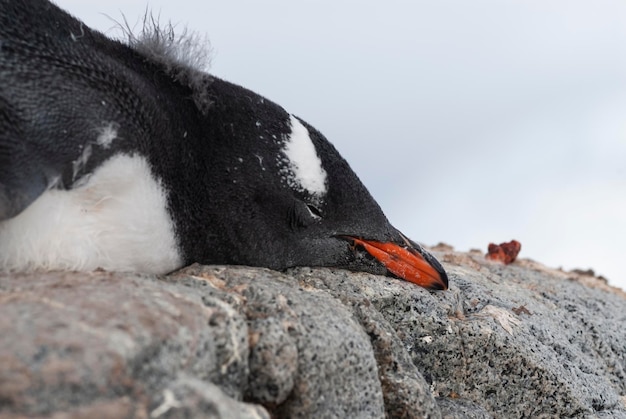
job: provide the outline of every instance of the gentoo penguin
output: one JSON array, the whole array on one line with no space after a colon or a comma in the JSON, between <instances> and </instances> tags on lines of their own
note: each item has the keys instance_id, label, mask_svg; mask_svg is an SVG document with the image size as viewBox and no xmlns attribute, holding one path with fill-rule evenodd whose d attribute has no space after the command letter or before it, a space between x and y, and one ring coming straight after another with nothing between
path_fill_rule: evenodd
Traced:
<instances>
[{"instance_id":1,"label":"gentoo penguin","mask_svg":"<svg viewBox=\"0 0 626 419\"><path fill-rule=\"evenodd\" d=\"M345 160L319 132L303 120L257 94L191 67L174 49L178 46L168 33L155 28L153 35L127 44L106 38L46 0L0 0L0 272L43 270L106 270L166 273L190 263L251 265L280 270L298 266L332 267L396 276L431 289L447 289L447 273L433 256L395 229Z\"/></svg>"}]
</instances>

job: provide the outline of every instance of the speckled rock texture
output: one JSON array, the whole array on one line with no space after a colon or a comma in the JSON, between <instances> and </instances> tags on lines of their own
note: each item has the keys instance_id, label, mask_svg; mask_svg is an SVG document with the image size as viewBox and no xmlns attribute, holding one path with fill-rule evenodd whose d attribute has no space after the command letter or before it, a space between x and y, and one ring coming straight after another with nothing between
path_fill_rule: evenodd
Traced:
<instances>
[{"instance_id":1,"label":"speckled rock texture","mask_svg":"<svg viewBox=\"0 0 626 419\"><path fill-rule=\"evenodd\" d=\"M299 268L283 273L258 268L202 266L195 265L165 277L100 272L88 273L55 273L0 276L0 417L109 418L452 418L548 417L601 418L626 417L626 294L589 275L550 269L526 259L507 266L486 260L481 252L459 253L443 245L433 250L449 272L451 288L444 292L431 292L400 280L338 270Z\"/></svg>"}]
</instances>

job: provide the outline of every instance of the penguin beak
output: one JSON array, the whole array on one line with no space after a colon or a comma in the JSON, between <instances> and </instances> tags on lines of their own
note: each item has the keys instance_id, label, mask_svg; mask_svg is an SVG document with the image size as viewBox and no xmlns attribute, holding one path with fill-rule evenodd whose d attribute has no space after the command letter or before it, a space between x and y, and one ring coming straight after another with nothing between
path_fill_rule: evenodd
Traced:
<instances>
[{"instance_id":1,"label":"penguin beak","mask_svg":"<svg viewBox=\"0 0 626 419\"><path fill-rule=\"evenodd\" d=\"M398 244L391 242L383 242L372 240L368 240L352 236L341 235L336 237L352 242L353 246L362 248L378 261L383 264L388 271L394 275L400 278L428 289L437 290L444 290L448 289L448 278L443 268L435 258L409 239L401 234L404 244Z\"/></svg>"}]
</instances>

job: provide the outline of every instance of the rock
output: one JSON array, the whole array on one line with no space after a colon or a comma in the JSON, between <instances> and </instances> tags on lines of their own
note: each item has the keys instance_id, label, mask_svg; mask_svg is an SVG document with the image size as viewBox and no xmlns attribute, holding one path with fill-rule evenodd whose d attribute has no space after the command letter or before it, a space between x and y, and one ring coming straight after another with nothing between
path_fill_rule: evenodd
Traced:
<instances>
[{"instance_id":1,"label":"rock","mask_svg":"<svg viewBox=\"0 0 626 419\"><path fill-rule=\"evenodd\" d=\"M4 277L0 281L0 412L8 412L29 415L48 415L60 412L68 413L94 405L117 411L124 408L132 418L149 415L166 386L184 373L208 382L218 382L222 391L234 399L241 400L247 381L247 370L249 351L246 321L230 305L197 293L194 289L145 276L97 272L88 274L58 273ZM117 413L109 417L120 417Z\"/></svg>"},{"instance_id":2,"label":"rock","mask_svg":"<svg viewBox=\"0 0 626 419\"><path fill-rule=\"evenodd\" d=\"M376 362L368 336L343 305L327 293L308 287L302 287L294 279L273 271L249 268L222 268L193 266L180 272L177 277L190 278L200 286L209 283L215 287L209 294L219 299L227 300L233 296L239 301L238 309L248 320L248 331L250 351L249 364L250 378L245 398L260 403L275 406L275 414L282 417L381 417L384 410L382 392L378 379Z\"/></svg>"},{"instance_id":3,"label":"rock","mask_svg":"<svg viewBox=\"0 0 626 419\"><path fill-rule=\"evenodd\" d=\"M221 418L226 419L234 417L244 419L270 419L268 412L261 406L242 402L235 400L224 393L219 386L209 382L202 381L194 377L182 375L164 389L161 395L160 404L150 411L150 418L177 418L201 419L206 418Z\"/></svg>"},{"instance_id":4,"label":"rock","mask_svg":"<svg viewBox=\"0 0 626 419\"><path fill-rule=\"evenodd\" d=\"M201 266L195 265L166 277L102 272L84 273L54 273L0 276L0 417L204 418L334 417L475 418L510 417L626 417L625 399L626 389L626 294L588 273L555 271L528 260L519 260L508 266L485 260L481 252L457 253L450 248L437 248L450 277L450 291L432 292L392 278L328 269L297 268L284 273L258 268Z\"/></svg>"},{"instance_id":5,"label":"rock","mask_svg":"<svg viewBox=\"0 0 626 419\"><path fill-rule=\"evenodd\" d=\"M489 419L494 418L485 409L468 400L452 398L439 398L436 400L441 411L441 415L442 419Z\"/></svg>"}]
</instances>

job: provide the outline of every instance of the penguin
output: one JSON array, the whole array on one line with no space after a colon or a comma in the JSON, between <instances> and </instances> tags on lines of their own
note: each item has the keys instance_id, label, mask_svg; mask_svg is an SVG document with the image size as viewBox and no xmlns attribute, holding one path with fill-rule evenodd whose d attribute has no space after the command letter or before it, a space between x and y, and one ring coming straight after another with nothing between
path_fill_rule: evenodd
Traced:
<instances>
[{"instance_id":1,"label":"penguin","mask_svg":"<svg viewBox=\"0 0 626 419\"><path fill-rule=\"evenodd\" d=\"M318 130L273 102L249 90L211 75L181 59L171 33L152 27L153 36L127 42L111 39L87 26L47 0L0 0L0 273L57 270L91 271L97 269L165 274L192 263L246 265L281 270L301 266L338 268L396 277L436 291L448 289L447 273L433 256L390 224L383 211L336 149Z\"/></svg>"}]
</instances>

